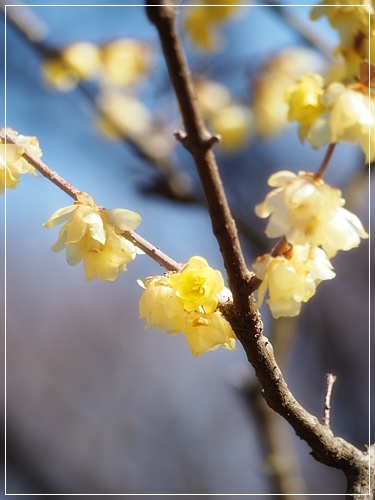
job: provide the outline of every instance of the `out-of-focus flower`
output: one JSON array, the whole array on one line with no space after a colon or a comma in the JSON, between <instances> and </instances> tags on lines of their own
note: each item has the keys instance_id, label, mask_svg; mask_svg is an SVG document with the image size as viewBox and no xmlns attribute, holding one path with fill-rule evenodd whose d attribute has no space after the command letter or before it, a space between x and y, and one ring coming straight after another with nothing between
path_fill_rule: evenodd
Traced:
<instances>
[{"instance_id":1,"label":"out-of-focus flower","mask_svg":"<svg viewBox=\"0 0 375 500\"><path fill-rule=\"evenodd\" d=\"M141 218L137 213L124 209L106 210L97 206L92 198L86 193L77 192L77 201L73 205L56 210L43 226L49 228L65 223L60 230L57 242L52 246L52 250L58 252L66 248L66 255L68 263L73 266L83 261L87 281L97 277L102 281L107 280L112 281L126 270L126 264L133 260L137 253L141 253L134 245L118 233L135 229L140 224Z\"/></svg>"},{"instance_id":2,"label":"out-of-focus flower","mask_svg":"<svg viewBox=\"0 0 375 500\"><path fill-rule=\"evenodd\" d=\"M42 74L47 84L61 91L68 91L74 89L81 79L86 80L92 80L100 74L101 66L100 49L94 44L86 42L77 42L64 48L57 54L47 59L42 66Z\"/></svg>"},{"instance_id":3,"label":"out-of-focus flower","mask_svg":"<svg viewBox=\"0 0 375 500\"><path fill-rule=\"evenodd\" d=\"M346 26L354 32L362 31L366 32L368 28L369 14L374 14L373 6L366 0L323 0L311 10L311 19L315 20L325 15L333 28L339 28L343 26Z\"/></svg>"},{"instance_id":4,"label":"out-of-focus flower","mask_svg":"<svg viewBox=\"0 0 375 500\"><path fill-rule=\"evenodd\" d=\"M324 62L316 53L310 50L295 47L284 50L268 60L260 69L257 73L252 90L251 108L254 114L254 125L258 134L262 137L268 137L280 131L287 126L287 117L288 107L284 99L285 92L288 86L292 84L307 71L322 71L324 68Z\"/></svg>"},{"instance_id":5,"label":"out-of-focus flower","mask_svg":"<svg viewBox=\"0 0 375 500\"><path fill-rule=\"evenodd\" d=\"M217 294L223 290L224 286L224 281L220 272L211 268L203 257L196 256L191 258L181 272L171 274L169 277L169 285L176 291L176 295L186 311L190 312L202 307L205 313L209 314L216 310L218 303Z\"/></svg>"},{"instance_id":6,"label":"out-of-focus flower","mask_svg":"<svg viewBox=\"0 0 375 500\"><path fill-rule=\"evenodd\" d=\"M152 63L152 54L151 45L131 39L125 38L116 40L103 46L101 52L103 67L103 83L120 87L127 87L136 84L150 71Z\"/></svg>"},{"instance_id":7,"label":"out-of-focus flower","mask_svg":"<svg viewBox=\"0 0 375 500\"><path fill-rule=\"evenodd\" d=\"M337 29L340 39L340 43L333 52L335 56L342 56L344 63L344 71L341 80L347 83L357 81L361 61L365 60L375 63L375 54L368 48L373 46L375 42L375 26L374 5L366 0L344 0L346 1L336 0L332 2L329 0L325 0L311 10L311 17L313 20L322 16L326 16L332 27Z\"/></svg>"},{"instance_id":8,"label":"out-of-focus flower","mask_svg":"<svg viewBox=\"0 0 375 500\"><path fill-rule=\"evenodd\" d=\"M7 143L1 140L0 143L0 194L4 194L6 188L13 189L18 185L21 175L28 173L37 176L35 168L22 156L26 150L37 157L42 157L42 152L39 146L38 139L35 137L20 135L15 131L7 127L6 131L12 134L17 141L17 144Z\"/></svg>"},{"instance_id":9,"label":"out-of-focus flower","mask_svg":"<svg viewBox=\"0 0 375 500\"><path fill-rule=\"evenodd\" d=\"M240 149L250 138L252 134L254 126L252 112L248 107L232 102L231 95L228 89L223 84L209 80L201 80L196 83L196 91L198 100L204 117L207 121L213 133L221 136L220 144L223 149L229 152Z\"/></svg>"},{"instance_id":10,"label":"out-of-focus flower","mask_svg":"<svg viewBox=\"0 0 375 500\"><path fill-rule=\"evenodd\" d=\"M315 293L317 285L323 280L332 279L335 275L325 253L322 249L305 244L306 245L296 245L284 255L273 257L270 253L257 258L253 265L256 275L262 282L258 290L257 308L261 306L268 290L268 297L266 301L274 318L278 318L282 316L295 316L299 314L302 302L307 302Z\"/></svg>"},{"instance_id":11,"label":"out-of-focus flower","mask_svg":"<svg viewBox=\"0 0 375 500\"><path fill-rule=\"evenodd\" d=\"M208 1L203 1L201 5L196 5L185 7L184 27L190 36L193 43L197 48L209 51L221 50L222 42L217 29L220 24L229 18L236 9L238 2L234 0L227 1L225 0L216 1L214 5L210 5Z\"/></svg>"},{"instance_id":12,"label":"out-of-focus flower","mask_svg":"<svg viewBox=\"0 0 375 500\"><path fill-rule=\"evenodd\" d=\"M229 89L224 85L218 82L210 80L198 80L195 84L198 102L202 111L204 117L207 119L211 118L220 109L227 106L231 103L231 95Z\"/></svg>"},{"instance_id":13,"label":"out-of-focus flower","mask_svg":"<svg viewBox=\"0 0 375 500\"><path fill-rule=\"evenodd\" d=\"M314 246L321 246L329 257L333 257L339 250L348 250L358 246L361 238L367 238L368 236L360 221L354 214L343 208L345 201L341 196L341 190L333 188L312 173L300 171L297 175L288 171L280 171L270 176L267 184L276 188L267 195L264 201L255 207L256 214L262 218L271 217L265 230L269 238L285 236L288 242L295 244L304 244L308 243Z\"/></svg>"},{"instance_id":14,"label":"out-of-focus flower","mask_svg":"<svg viewBox=\"0 0 375 500\"><path fill-rule=\"evenodd\" d=\"M254 122L252 113L250 109L242 105L236 104L232 104L221 109L215 114L213 116L210 122L214 134L217 134L221 136L220 144L225 151L234 151L239 149L245 145L249 140L251 138L254 126Z\"/></svg>"},{"instance_id":15,"label":"out-of-focus flower","mask_svg":"<svg viewBox=\"0 0 375 500\"><path fill-rule=\"evenodd\" d=\"M194 356L222 347L229 349L235 349L235 337L230 325L216 308L218 303L218 294L229 297L225 292L223 279L220 273L209 267L206 260L201 257L192 257L181 272L173 273L168 276L155 276L147 278L144 282L137 280L144 291L140 300L140 318L146 318L146 328L152 326L158 330L162 330L170 334L183 333Z\"/></svg>"},{"instance_id":16,"label":"out-of-focus flower","mask_svg":"<svg viewBox=\"0 0 375 500\"><path fill-rule=\"evenodd\" d=\"M141 101L130 95L113 91L107 90L101 92L98 98L98 107L104 114L97 119L97 125L101 133L108 138L116 140L125 137L135 139L144 137L151 133L152 129L152 117L150 111L143 105Z\"/></svg>"}]
</instances>

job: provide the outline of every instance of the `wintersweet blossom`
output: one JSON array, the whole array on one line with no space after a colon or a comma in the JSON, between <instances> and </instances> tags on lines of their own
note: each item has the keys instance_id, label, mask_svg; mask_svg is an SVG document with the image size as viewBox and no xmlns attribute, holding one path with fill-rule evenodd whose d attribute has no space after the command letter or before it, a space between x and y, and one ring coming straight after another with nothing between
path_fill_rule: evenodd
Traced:
<instances>
[{"instance_id":1,"label":"wintersweet blossom","mask_svg":"<svg viewBox=\"0 0 375 500\"><path fill-rule=\"evenodd\" d=\"M201 257L192 257L182 271L164 276L158 276L148 277L144 282L138 280L139 284L144 290L139 303L140 317L146 319L146 328L152 326L158 330L162 330L169 334L183 333L194 356L222 347L231 350L235 348L235 336L229 323L216 308L218 303L218 296L229 298L230 294L225 288L221 274L209 267L205 259Z\"/></svg>"},{"instance_id":2,"label":"wintersweet blossom","mask_svg":"<svg viewBox=\"0 0 375 500\"><path fill-rule=\"evenodd\" d=\"M355 90L340 83L332 83L325 91L321 99L328 111L322 114L311 127L307 134L307 138L314 147L319 147L328 143L336 143L340 141L352 143L358 143L365 155L366 162L372 162L375 158L375 99L371 98L359 91Z\"/></svg>"},{"instance_id":3,"label":"wintersweet blossom","mask_svg":"<svg viewBox=\"0 0 375 500\"><path fill-rule=\"evenodd\" d=\"M73 266L82 261L86 275L86 280L91 280L97 277L102 281L106 280L113 281L120 274L126 271L126 264L133 260L137 254L142 252L119 233L135 229L139 225L141 218L137 213L124 209L106 210L97 206L91 196L82 192L77 192L77 201L73 205L56 210L43 226L49 228L65 223L60 230L57 242L52 246L52 250L58 252L66 248L66 255L68 263Z\"/></svg>"},{"instance_id":4,"label":"wintersweet blossom","mask_svg":"<svg viewBox=\"0 0 375 500\"><path fill-rule=\"evenodd\" d=\"M259 135L263 137L267 137L282 130L287 125L286 116L287 118L288 107L284 97L288 86L295 83L295 81L308 71L320 71L324 69L324 59L315 52L309 49L292 47L284 50L269 58L256 74L252 90L252 97L251 108L254 114L254 124Z\"/></svg>"},{"instance_id":5,"label":"wintersweet blossom","mask_svg":"<svg viewBox=\"0 0 375 500\"><path fill-rule=\"evenodd\" d=\"M275 257L269 254L258 257L252 266L257 276L262 282L258 290L258 299L256 305L259 309L267 292L269 297L266 301L274 318L278 318L282 316L295 316L299 314L302 302L307 302L315 293L317 285L323 280L331 279L335 276L330 263L325 253L322 249L305 244L306 245L295 245L283 255Z\"/></svg>"},{"instance_id":6,"label":"wintersweet blossom","mask_svg":"<svg viewBox=\"0 0 375 500\"><path fill-rule=\"evenodd\" d=\"M210 4L207 0L203 0L201 5L194 5L187 8L184 20L184 27L190 36L192 41L197 48L209 51L214 51L221 48L221 39L217 31L217 26L230 17L237 7L237 0L218 0L214 5Z\"/></svg>"},{"instance_id":7,"label":"wintersweet blossom","mask_svg":"<svg viewBox=\"0 0 375 500\"><path fill-rule=\"evenodd\" d=\"M211 268L203 257L193 256L188 262L181 272L171 274L169 277L169 285L176 291L176 295L186 311L190 312L202 306L205 313L211 313L216 310L218 303L217 294L223 290L224 286L224 281L220 272Z\"/></svg>"},{"instance_id":8,"label":"wintersweet blossom","mask_svg":"<svg viewBox=\"0 0 375 500\"><path fill-rule=\"evenodd\" d=\"M361 238L367 238L368 236L360 221L354 214L343 208L345 201L341 196L341 191L326 184L322 179L311 173L300 171L297 175L289 171L280 171L270 176L268 184L275 189L270 192L262 203L255 206L255 213L262 218L271 217L265 230L267 236L271 238L285 236L288 242L295 244L304 244L308 243L314 246L321 246L328 256L333 257L340 250L348 250L358 246Z\"/></svg>"},{"instance_id":9,"label":"wintersweet blossom","mask_svg":"<svg viewBox=\"0 0 375 500\"><path fill-rule=\"evenodd\" d=\"M6 131L11 133L17 140L17 144L5 143L1 139L0 144L0 194L4 194L6 188L13 189L18 185L21 175L28 173L37 176L36 169L22 156L26 150L37 157L42 157L42 152L39 146L38 139L34 137L20 135L15 131L9 128Z\"/></svg>"},{"instance_id":10,"label":"wintersweet blossom","mask_svg":"<svg viewBox=\"0 0 375 500\"><path fill-rule=\"evenodd\" d=\"M320 100L320 98L323 93L323 79L319 74L311 73L305 73L296 83L289 86L285 94L285 99L289 106L287 117L289 121L297 120L302 125L311 125L315 120L325 109Z\"/></svg>"}]
</instances>

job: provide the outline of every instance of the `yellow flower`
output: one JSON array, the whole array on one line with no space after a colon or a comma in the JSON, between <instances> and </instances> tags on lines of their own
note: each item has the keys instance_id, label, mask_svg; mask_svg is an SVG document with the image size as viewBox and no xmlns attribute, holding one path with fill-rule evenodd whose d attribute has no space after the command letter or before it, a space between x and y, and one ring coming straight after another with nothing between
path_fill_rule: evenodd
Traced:
<instances>
[{"instance_id":1,"label":"yellow flower","mask_svg":"<svg viewBox=\"0 0 375 500\"><path fill-rule=\"evenodd\" d=\"M335 275L325 253L322 249L305 245L296 245L284 255L276 257L267 254L257 258L253 265L256 275L262 282L258 290L258 298L256 307L260 307L267 292L269 297L266 301L274 318L278 318L282 316L297 316L300 312L301 302L307 302L315 293L317 285L323 280L332 279Z\"/></svg>"},{"instance_id":2,"label":"yellow flower","mask_svg":"<svg viewBox=\"0 0 375 500\"><path fill-rule=\"evenodd\" d=\"M360 221L354 214L343 208L345 201L341 196L341 190L333 188L311 173L301 171L297 175L288 171L280 171L270 176L267 184L276 188L267 195L264 201L255 207L255 212L259 217L264 218L271 216L265 231L268 237L273 238L285 235L286 239L293 244L302 244L309 243L314 246L321 246L329 257L333 257L339 250L348 250L358 246L361 238L368 237Z\"/></svg>"},{"instance_id":3,"label":"yellow flower","mask_svg":"<svg viewBox=\"0 0 375 500\"><path fill-rule=\"evenodd\" d=\"M285 93L289 85L294 84L305 72L320 69L323 65L323 61L316 53L311 50L292 47L284 50L278 53L267 61L257 72L252 91L252 100L251 105L254 115L254 124L260 136L267 137L282 130L287 124L287 118L288 106L284 99Z\"/></svg>"},{"instance_id":4,"label":"yellow flower","mask_svg":"<svg viewBox=\"0 0 375 500\"><path fill-rule=\"evenodd\" d=\"M288 87L285 94L285 100L289 106L287 117L289 121L297 120L302 126L311 125L316 119L325 109L320 100L323 93L323 79L320 75L311 73L306 73L294 84Z\"/></svg>"},{"instance_id":5,"label":"yellow flower","mask_svg":"<svg viewBox=\"0 0 375 500\"><path fill-rule=\"evenodd\" d=\"M311 10L311 19L314 20L322 16L326 16L332 27L337 28L344 26L350 28L354 32L361 31L367 34L369 15L374 13L373 8L367 0L323 0Z\"/></svg>"},{"instance_id":6,"label":"yellow flower","mask_svg":"<svg viewBox=\"0 0 375 500\"><path fill-rule=\"evenodd\" d=\"M130 86L135 84L150 71L152 60L151 55L151 47L147 44L139 42L135 40L125 38L116 40L102 47L101 53L103 65L103 79L104 83L120 87Z\"/></svg>"},{"instance_id":7,"label":"yellow flower","mask_svg":"<svg viewBox=\"0 0 375 500\"><path fill-rule=\"evenodd\" d=\"M139 284L144 290L139 303L140 317L146 319L146 328L152 326L158 330L162 330L169 334L183 333L194 356L222 347L231 350L235 348L235 336L229 323L224 319L219 311L205 313L200 305L194 310L189 311L185 309L175 289L170 286L170 277L162 276L149 277L143 282L138 280Z\"/></svg>"},{"instance_id":8,"label":"yellow flower","mask_svg":"<svg viewBox=\"0 0 375 500\"><path fill-rule=\"evenodd\" d=\"M176 292L176 294L186 311L190 312L202 306L205 313L212 313L217 309L218 302L217 294L223 290L224 286L224 281L220 272L209 267L207 261L200 256L191 257L184 269L180 272L171 274L169 278L169 284Z\"/></svg>"},{"instance_id":9,"label":"yellow flower","mask_svg":"<svg viewBox=\"0 0 375 500\"><path fill-rule=\"evenodd\" d=\"M40 157L42 153L39 147L38 139L36 137L32 137L20 135L15 131L9 128L6 131L12 133L18 144L4 143L4 141L0 141L0 194L4 194L5 188L14 189L19 183L21 175L28 173L37 176L35 168L22 156L26 150L35 156Z\"/></svg>"},{"instance_id":10,"label":"yellow flower","mask_svg":"<svg viewBox=\"0 0 375 500\"><path fill-rule=\"evenodd\" d=\"M126 270L126 264L133 260L137 253L141 253L134 245L118 233L135 229L139 224L141 220L140 216L134 212L123 209L106 210L97 206L92 198L85 193L77 192L77 200L73 205L57 210L43 226L49 228L65 223L60 230L57 242L52 246L52 250L58 252L66 248L66 255L68 263L73 266L83 261L87 281L97 277L102 281L107 280L112 281Z\"/></svg>"},{"instance_id":11,"label":"yellow flower","mask_svg":"<svg viewBox=\"0 0 375 500\"><path fill-rule=\"evenodd\" d=\"M140 318L146 318L146 324L145 328L152 326L156 329L164 331L170 334L177 334L183 330L185 323L185 319L187 314L177 297L174 289L169 286L168 278L163 276L148 277L144 282L137 281L144 290L139 303L140 314Z\"/></svg>"},{"instance_id":12,"label":"yellow flower","mask_svg":"<svg viewBox=\"0 0 375 500\"><path fill-rule=\"evenodd\" d=\"M228 18L233 12L237 8L236 4L239 2L232 1L219 0L214 6L204 1L202 5L197 5L186 7L184 21L184 27L190 36L194 44L200 49L211 51L220 49L221 45L221 40L217 32L217 26Z\"/></svg>"},{"instance_id":13,"label":"yellow flower","mask_svg":"<svg viewBox=\"0 0 375 500\"><path fill-rule=\"evenodd\" d=\"M204 314L193 311L188 317L186 324L183 331L187 342L194 356L197 356L205 352L218 349L216 348L222 347L231 350L235 349L236 338L228 321L224 319L219 311L214 312L210 314Z\"/></svg>"}]
</instances>

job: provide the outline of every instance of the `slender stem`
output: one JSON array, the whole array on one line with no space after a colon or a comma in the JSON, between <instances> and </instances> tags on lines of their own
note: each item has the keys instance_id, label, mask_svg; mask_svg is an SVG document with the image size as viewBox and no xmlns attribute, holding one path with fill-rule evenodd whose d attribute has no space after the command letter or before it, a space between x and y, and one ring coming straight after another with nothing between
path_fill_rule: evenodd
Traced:
<instances>
[{"instance_id":1,"label":"slender stem","mask_svg":"<svg viewBox=\"0 0 375 500\"><path fill-rule=\"evenodd\" d=\"M132 231L122 233L122 235L143 251L150 257L168 271L179 271L182 269L182 265L178 263L165 254L157 247L153 245L133 231ZM78 190L44 163L44 162L25 149L22 156L40 173L63 191L74 200L77 200L77 194ZM16 136L9 132L2 129L0 131L0 140L6 143L19 144Z\"/></svg>"},{"instance_id":2,"label":"slender stem","mask_svg":"<svg viewBox=\"0 0 375 500\"><path fill-rule=\"evenodd\" d=\"M323 425L327 427L328 429L330 426L330 410L331 408L330 403L332 392L333 385L336 380L337 377L332 374L328 373L326 376L327 381L326 398L325 396L324 414L322 420L323 421Z\"/></svg>"},{"instance_id":3,"label":"slender stem","mask_svg":"<svg viewBox=\"0 0 375 500\"><path fill-rule=\"evenodd\" d=\"M322 162L318 171L316 174L316 177L322 178L328 165L336 145L336 143L331 143L328 147L328 148Z\"/></svg>"}]
</instances>

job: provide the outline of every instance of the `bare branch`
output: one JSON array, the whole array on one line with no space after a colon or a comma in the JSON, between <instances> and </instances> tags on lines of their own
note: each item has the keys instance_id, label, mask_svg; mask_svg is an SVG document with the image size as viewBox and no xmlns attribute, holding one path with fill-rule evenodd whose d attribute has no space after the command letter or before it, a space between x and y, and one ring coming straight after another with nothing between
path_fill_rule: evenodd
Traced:
<instances>
[{"instance_id":1,"label":"bare branch","mask_svg":"<svg viewBox=\"0 0 375 500\"><path fill-rule=\"evenodd\" d=\"M217 239L227 273L228 281L235 301L243 303L243 307L248 309L248 294L240 284L247 283L252 275L247 269L238 238L236 226L230 211L221 180L215 158L211 149L217 139L213 139L206 129L200 109L198 105L191 74L187 66L181 45L175 29L175 8L161 1L154 3L148 2L146 8L149 19L157 28L171 79L177 98L181 112L185 133L177 132L177 137L191 153L195 161L205 194L214 234Z\"/></svg>"},{"instance_id":2,"label":"bare branch","mask_svg":"<svg viewBox=\"0 0 375 500\"><path fill-rule=\"evenodd\" d=\"M182 265L176 262L167 255L162 252L159 248L153 245L133 231L131 231L122 233L123 236L143 251L156 262L169 271L179 271L182 269ZM77 194L78 190L44 163L44 162L25 149L25 150L22 156L41 174L57 186L74 200L77 200ZM18 144L17 139L13 134L1 128L0 133L0 140L6 143Z\"/></svg>"},{"instance_id":3,"label":"bare branch","mask_svg":"<svg viewBox=\"0 0 375 500\"><path fill-rule=\"evenodd\" d=\"M229 209L212 149L207 149L207 142L210 138L205 128L195 95L192 78L187 66L180 42L175 29L175 9L162 0L146 2L146 11L150 20L157 28L173 86L178 100L187 137L179 134L194 158L206 197L214 234L217 238L227 272L229 285L233 294L233 302L223 312L243 346L249 361L253 365L257 377L263 388L263 395L268 405L286 419L292 426L297 434L309 444L315 459L327 465L343 470L349 480L349 476L356 471L361 473L361 480L367 479L369 485L368 459L365 454L343 439L334 436L331 430L320 423L318 419L306 411L296 400L290 391L276 362L270 342L262 335L263 325L258 311L253 308L253 299L249 294L249 284L251 276L246 267L237 236L237 231ZM365 482L363 484L363 492L367 491Z\"/></svg>"},{"instance_id":4,"label":"bare branch","mask_svg":"<svg viewBox=\"0 0 375 500\"><path fill-rule=\"evenodd\" d=\"M337 377L332 374L328 373L326 376L327 381L326 398L325 396L324 414L322 420L323 421L323 425L328 428L330 427L330 410L331 408L330 403L333 385L336 380Z\"/></svg>"}]
</instances>

